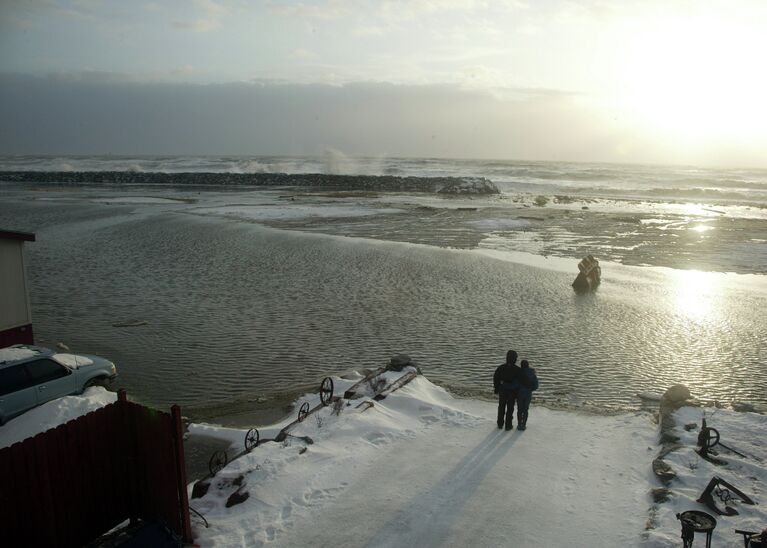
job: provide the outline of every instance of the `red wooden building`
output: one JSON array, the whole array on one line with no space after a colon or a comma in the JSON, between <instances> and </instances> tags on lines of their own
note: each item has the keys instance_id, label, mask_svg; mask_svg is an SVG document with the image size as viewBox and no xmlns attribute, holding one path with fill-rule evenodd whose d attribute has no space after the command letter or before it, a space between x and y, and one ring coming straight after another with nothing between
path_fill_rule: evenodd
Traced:
<instances>
[{"instance_id":1,"label":"red wooden building","mask_svg":"<svg viewBox=\"0 0 767 548\"><path fill-rule=\"evenodd\" d=\"M34 344L29 296L26 274L26 263L24 243L30 241L35 241L35 234L28 233L0 230L0 348L16 344Z\"/></svg>"}]
</instances>

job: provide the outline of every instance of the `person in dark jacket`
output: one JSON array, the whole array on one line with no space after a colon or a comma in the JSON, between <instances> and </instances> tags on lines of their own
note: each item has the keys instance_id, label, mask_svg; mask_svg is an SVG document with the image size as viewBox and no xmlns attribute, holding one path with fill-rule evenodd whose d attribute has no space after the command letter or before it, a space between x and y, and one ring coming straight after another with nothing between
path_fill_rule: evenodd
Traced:
<instances>
[{"instance_id":1,"label":"person in dark jacket","mask_svg":"<svg viewBox=\"0 0 767 548\"><path fill-rule=\"evenodd\" d=\"M536 372L534 368L530 368L528 360L521 360L521 370L522 374L519 382L520 384L517 397L518 417L518 430L525 430L527 421L529 408L532 397L532 392L538 388L538 380Z\"/></svg>"},{"instance_id":2,"label":"person in dark jacket","mask_svg":"<svg viewBox=\"0 0 767 548\"><path fill-rule=\"evenodd\" d=\"M521 368L516 365L517 352L510 349L507 353L506 362L498 367L494 374L494 391L499 397L497 424L499 429L503 428L505 422L505 429L509 432L513 427L512 421L515 403L519 389L522 372Z\"/></svg>"}]
</instances>

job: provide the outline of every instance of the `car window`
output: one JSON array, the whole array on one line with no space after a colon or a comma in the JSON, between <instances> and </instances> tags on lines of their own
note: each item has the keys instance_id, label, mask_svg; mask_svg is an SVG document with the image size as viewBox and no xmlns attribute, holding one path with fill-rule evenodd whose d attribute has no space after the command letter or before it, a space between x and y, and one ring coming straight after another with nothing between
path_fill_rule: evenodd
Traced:
<instances>
[{"instance_id":1,"label":"car window","mask_svg":"<svg viewBox=\"0 0 767 548\"><path fill-rule=\"evenodd\" d=\"M31 386L33 383L28 373L23 364L21 364L14 366L0 369L0 395L8 394Z\"/></svg>"},{"instance_id":2,"label":"car window","mask_svg":"<svg viewBox=\"0 0 767 548\"><path fill-rule=\"evenodd\" d=\"M27 370L35 383L47 382L65 376L70 373L68 369L54 361L49 359L40 359L26 363Z\"/></svg>"}]
</instances>

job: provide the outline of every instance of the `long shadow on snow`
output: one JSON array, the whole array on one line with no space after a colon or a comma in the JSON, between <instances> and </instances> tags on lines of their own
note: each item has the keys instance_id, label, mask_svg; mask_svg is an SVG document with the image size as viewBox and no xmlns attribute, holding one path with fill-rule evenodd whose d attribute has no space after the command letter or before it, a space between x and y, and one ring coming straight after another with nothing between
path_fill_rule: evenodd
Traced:
<instances>
[{"instance_id":1,"label":"long shadow on snow","mask_svg":"<svg viewBox=\"0 0 767 548\"><path fill-rule=\"evenodd\" d=\"M452 525L481 482L514 444L518 436L495 429L479 445L472 450L431 489L417 496L404 508L374 534L367 547L407 546L440 546L449 535Z\"/></svg>"}]
</instances>

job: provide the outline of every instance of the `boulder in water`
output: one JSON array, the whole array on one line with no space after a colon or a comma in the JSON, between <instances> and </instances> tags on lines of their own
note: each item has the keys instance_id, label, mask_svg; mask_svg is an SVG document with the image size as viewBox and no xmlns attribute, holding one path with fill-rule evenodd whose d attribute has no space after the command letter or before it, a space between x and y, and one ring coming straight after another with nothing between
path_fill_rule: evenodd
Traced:
<instances>
[{"instance_id":1,"label":"boulder in water","mask_svg":"<svg viewBox=\"0 0 767 548\"><path fill-rule=\"evenodd\" d=\"M583 293L590 291L595 290L601 282L601 268L598 260L591 255L587 255L578 264L579 273L572 285L576 292Z\"/></svg>"},{"instance_id":2,"label":"boulder in water","mask_svg":"<svg viewBox=\"0 0 767 548\"><path fill-rule=\"evenodd\" d=\"M444 183L437 189L437 193L444 194L499 194L500 192L497 186L488 179L480 177L468 177L466 178L446 178Z\"/></svg>"},{"instance_id":3,"label":"boulder in water","mask_svg":"<svg viewBox=\"0 0 767 548\"><path fill-rule=\"evenodd\" d=\"M411 357L405 354L397 354L391 358L390 363L388 369L399 372L403 370L403 368L408 366L412 364L412 360Z\"/></svg>"},{"instance_id":4,"label":"boulder in water","mask_svg":"<svg viewBox=\"0 0 767 548\"><path fill-rule=\"evenodd\" d=\"M690 389L680 383L669 388L664 394L662 398L662 402L679 407L687 401L691 399Z\"/></svg>"}]
</instances>

